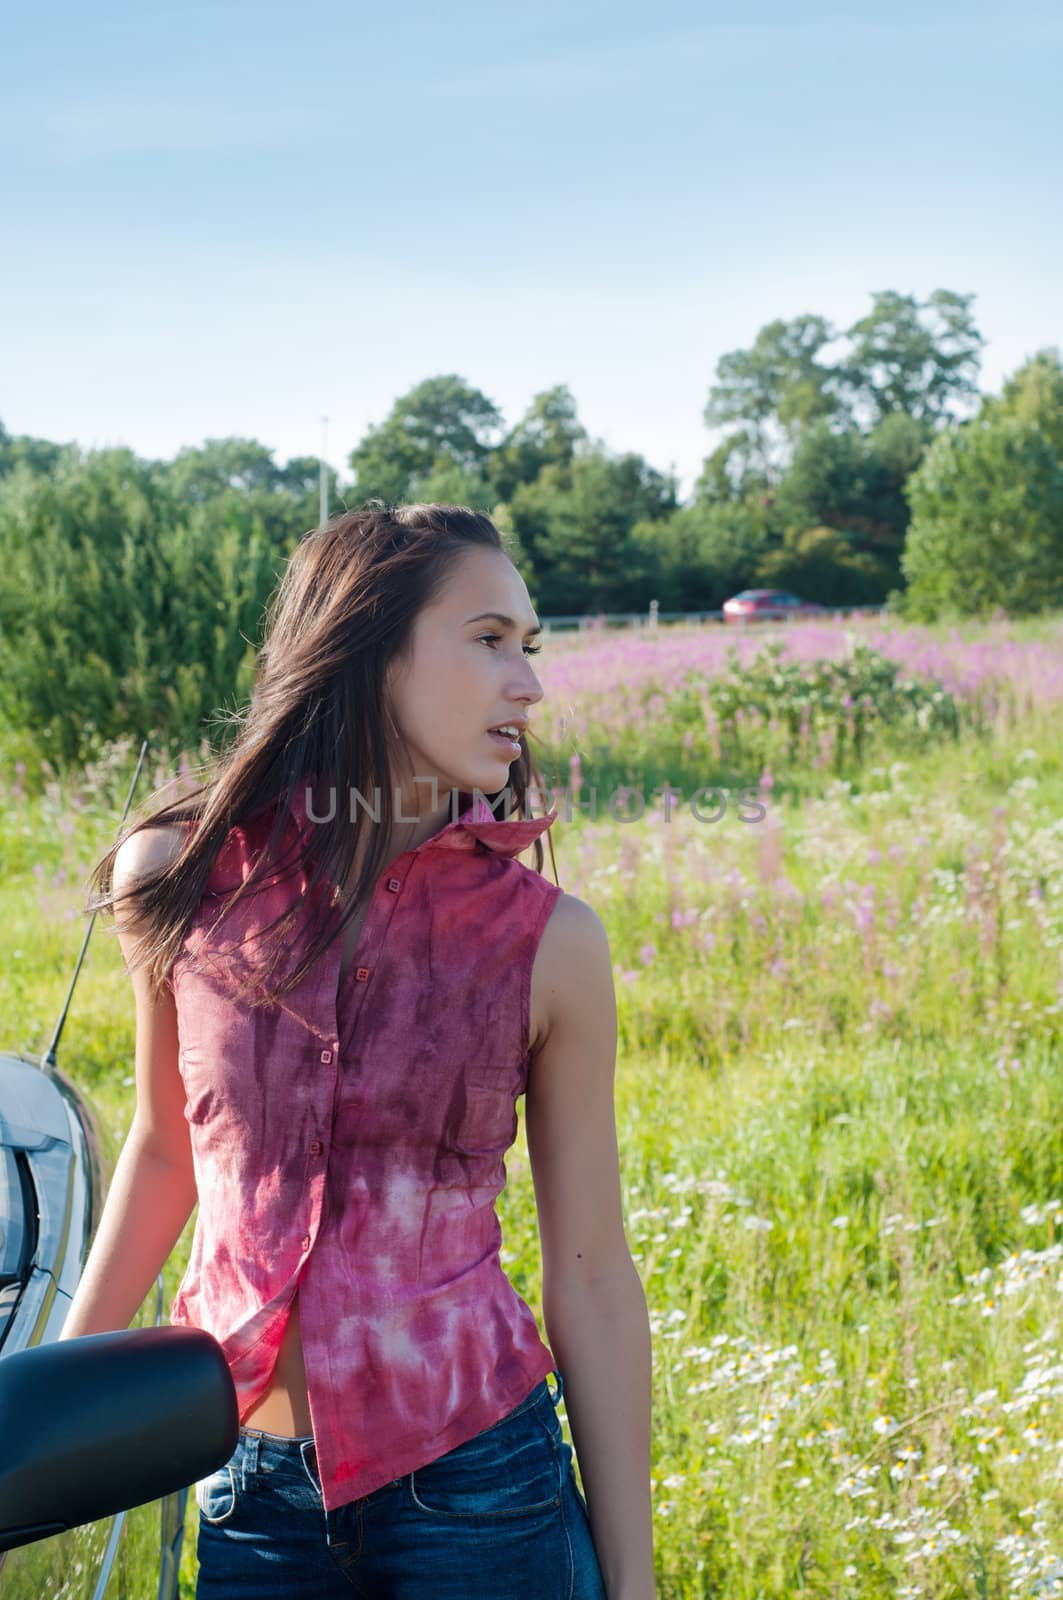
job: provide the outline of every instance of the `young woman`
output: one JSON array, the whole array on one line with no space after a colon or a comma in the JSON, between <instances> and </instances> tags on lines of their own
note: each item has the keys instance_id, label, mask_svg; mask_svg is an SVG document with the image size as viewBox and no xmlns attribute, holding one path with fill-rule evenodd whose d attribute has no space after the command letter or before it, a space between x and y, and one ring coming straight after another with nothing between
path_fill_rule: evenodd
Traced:
<instances>
[{"instance_id":1,"label":"young woman","mask_svg":"<svg viewBox=\"0 0 1063 1600\"><path fill-rule=\"evenodd\" d=\"M293 553L268 612L250 705L208 782L138 823L97 865L96 905L111 906L136 1000L136 1110L63 1338L128 1326L198 1202L193 1248L170 1318L206 1328L222 1343L238 1393L241 1429L234 1457L197 1487L199 1597L357 1595L432 1600L649 1600L654 1594L649 1466L651 1354L646 1300L624 1236L613 1100L616 1023L609 944L597 914L542 875L542 838L556 814L532 818L526 725L543 692L530 662L539 628L524 584L491 520L463 507L372 503L306 535ZM545 1341L501 1268L496 1210L522 1092L542 1251ZM557 1414L561 1376L587 1499L579 1492ZM534 844L534 868L517 858Z\"/></svg>"}]
</instances>

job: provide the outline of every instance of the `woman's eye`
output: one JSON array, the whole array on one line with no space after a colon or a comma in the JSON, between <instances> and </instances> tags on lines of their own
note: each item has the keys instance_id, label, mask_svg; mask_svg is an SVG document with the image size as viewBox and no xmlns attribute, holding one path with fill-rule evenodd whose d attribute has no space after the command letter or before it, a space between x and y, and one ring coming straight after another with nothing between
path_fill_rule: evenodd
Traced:
<instances>
[{"instance_id":1,"label":"woman's eye","mask_svg":"<svg viewBox=\"0 0 1063 1600\"><path fill-rule=\"evenodd\" d=\"M526 655L533 655L538 654L542 647L538 646L525 645L523 648ZM497 634L487 634L478 637L480 642L489 641L496 641L500 640L502 636Z\"/></svg>"}]
</instances>

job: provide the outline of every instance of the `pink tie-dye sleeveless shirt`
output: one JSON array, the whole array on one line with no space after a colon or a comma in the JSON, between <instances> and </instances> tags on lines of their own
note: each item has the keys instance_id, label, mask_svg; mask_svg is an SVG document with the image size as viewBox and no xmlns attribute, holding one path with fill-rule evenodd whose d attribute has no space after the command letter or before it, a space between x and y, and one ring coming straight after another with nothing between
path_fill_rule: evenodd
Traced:
<instances>
[{"instance_id":1,"label":"pink tie-dye sleeveless shirt","mask_svg":"<svg viewBox=\"0 0 1063 1600\"><path fill-rule=\"evenodd\" d=\"M257 931L307 892L303 870L270 876L267 888L240 901L208 936L223 901L249 873L274 821L272 809L229 832L168 979L174 993L199 1205L189 1264L171 1307L171 1322L201 1326L220 1340L234 1378L242 1421L271 1378L294 1294L298 1294L309 1404L325 1508L332 1510L438 1458L506 1416L556 1364L531 1311L502 1270L495 1201L507 1181L504 1159L517 1134L516 1100L525 1090L529 1059L531 970L540 937L562 889L515 858L556 819L501 820L482 800L418 847L397 856L376 880L350 969L340 985L341 940L336 939L299 985L260 1008L232 998L232 978L254 976ZM292 796L283 860L308 826L306 795Z\"/></svg>"}]
</instances>

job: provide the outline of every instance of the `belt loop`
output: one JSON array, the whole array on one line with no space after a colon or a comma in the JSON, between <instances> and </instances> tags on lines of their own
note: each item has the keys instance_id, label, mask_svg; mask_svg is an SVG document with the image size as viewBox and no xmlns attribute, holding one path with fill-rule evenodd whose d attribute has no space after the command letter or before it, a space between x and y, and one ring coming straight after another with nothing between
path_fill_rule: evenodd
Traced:
<instances>
[{"instance_id":1,"label":"belt loop","mask_svg":"<svg viewBox=\"0 0 1063 1600\"><path fill-rule=\"evenodd\" d=\"M314 1437L300 1441L300 1453L305 1471L316 1493L322 1497L322 1491L319 1476Z\"/></svg>"},{"instance_id":2,"label":"belt loop","mask_svg":"<svg viewBox=\"0 0 1063 1600\"><path fill-rule=\"evenodd\" d=\"M241 1482L244 1492L248 1489L248 1479L256 1474L258 1468L259 1448L261 1436L260 1431L248 1430L241 1433L241 1441L243 1445L240 1463Z\"/></svg>"},{"instance_id":3,"label":"belt loop","mask_svg":"<svg viewBox=\"0 0 1063 1600\"><path fill-rule=\"evenodd\" d=\"M563 1379L559 1369L553 1369L551 1375L556 1379L557 1387L557 1393L551 1395L552 1403L556 1409L561 1400L563 1395Z\"/></svg>"}]
</instances>

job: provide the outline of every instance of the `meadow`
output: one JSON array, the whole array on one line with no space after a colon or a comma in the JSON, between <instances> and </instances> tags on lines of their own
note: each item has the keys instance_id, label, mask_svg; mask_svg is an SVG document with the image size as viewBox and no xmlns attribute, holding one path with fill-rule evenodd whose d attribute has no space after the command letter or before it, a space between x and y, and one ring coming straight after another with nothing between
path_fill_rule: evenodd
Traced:
<instances>
[{"instance_id":1,"label":"meadow","mask_svg":"<svg viewBox=\"0 0 1063 1600\"><path fill-rule=\"evenodd\" d=\"M647 1294L654 1339L653 1479L658 1590L662 1600L1017 1596L1063 1594L1063 1028L1063 619L919 629L876 618L733 637L718 627L547 636L537 665L547 696L533 711L534 747L560 812L551 833L561 884L596 907L611 936L620 1030L616 1102L628 1238ZM7 1047L40 1054L59 1011L82 936L85 874L113 836L138 747L132 738L72 778L5 761L0 826L0 995ZM65 1071L88 1087L118 1139L129 1125L134 1037L132 994L108 920L99 919L59 1056ZM535 1212L522 1122L500 1205L506 1269L541 1321ZM191 1222L164 1272L171 1297L187 1260ZM190 1506L182 1592L194 1593L195 1507ZM173 776L157 762L136 800Z\"/></svg>"}]
</instances>

